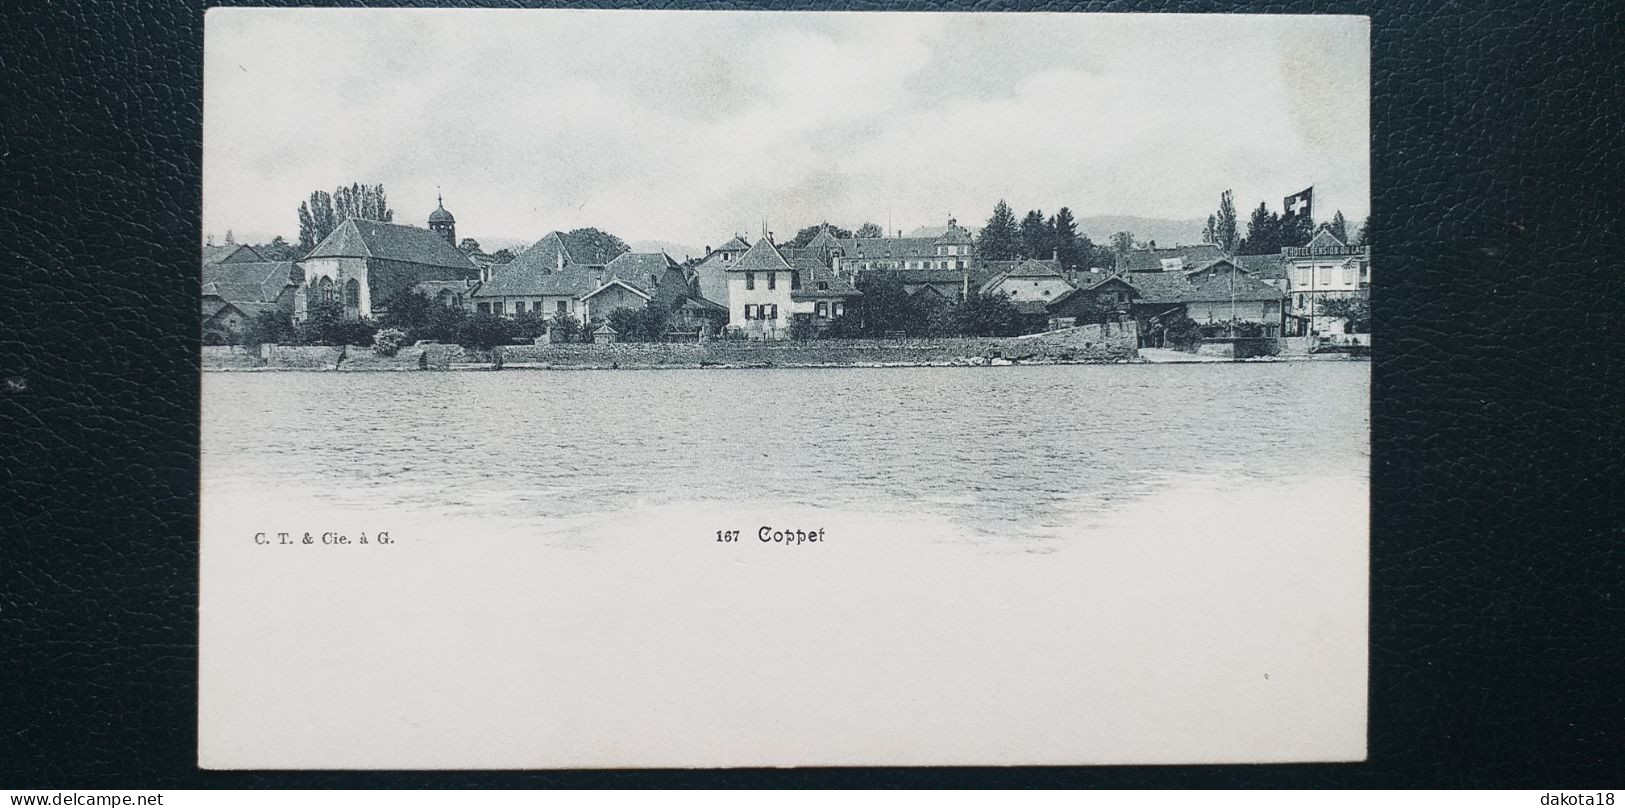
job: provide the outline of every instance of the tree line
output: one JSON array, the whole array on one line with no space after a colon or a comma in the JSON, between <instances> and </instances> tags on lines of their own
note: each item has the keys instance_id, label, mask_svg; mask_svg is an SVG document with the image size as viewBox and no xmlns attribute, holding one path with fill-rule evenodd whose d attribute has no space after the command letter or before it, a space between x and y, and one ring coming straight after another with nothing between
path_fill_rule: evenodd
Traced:
<instances>
[{"instance_id":1,"label":"tree line","mask_svg":"<svg viewBox=\"0 0 1625 808\"><path fill-rule=\"evenodd\" d=\"M1064 206L1048 217L1039 209L1030 210L1018 221L1010 205L1001 198L977 239L978 256L984 260L1055 259L1066 270L1086 269L1096 266L1111 266L1114 258L1112 249L1095 244L1087 235L1079 231L1075 218L1069 207Z\"/></svg>"}]
</instances>

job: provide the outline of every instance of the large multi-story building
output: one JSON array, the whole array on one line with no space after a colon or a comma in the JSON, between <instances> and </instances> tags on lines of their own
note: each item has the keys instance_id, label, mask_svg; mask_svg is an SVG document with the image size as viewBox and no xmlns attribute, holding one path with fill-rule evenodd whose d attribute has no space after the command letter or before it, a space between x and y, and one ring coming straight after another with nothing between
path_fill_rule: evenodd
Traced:
<instances>
[{"instance_id":1,"label":"large multi-story building","mask_svg":"<svg viewBox=\"0 0 1625 808\"><path fill-rule=\"evenodd\" d=\"M727 267L729 314L729 328L749 339L775 340L790 337L792 323L803 318L813 329L821 329L830 321L845 314L847 305L860 294L849 280L825 265L820 254L808 249L779 248L765 235Z\"/></svg>"},{"instance_id":2,"label":"large multi-story building","mask_svg":"<svg viewBox=\"0 0 1625 808\"><path fill-rule=\"evenodd\" d=\"M1328 299L1368 296L1370 284L1370 251L1368 246L1351 246L1331 232L1329 228L1323 226L1304 247L1283 248L1281 261L1289 303L1289 333L1295 335L1317 335L1345 333L1351 325L1341 318L1325 314L1321 305Z\"/></svg>"},{"instance_id":3,"label":"large multi-story building","mask_svg":"<svg viewBox=\"0 0 1625 808\"><path fill-rule=\"evenodd\" d=\"M921 228L907 235L873 238L834 239L830 265L837 273L849 277L861 271L896 270L963 270L972 268L976 253L973 235L950 217L945 228Z\"/></svg>"}]
</instances>

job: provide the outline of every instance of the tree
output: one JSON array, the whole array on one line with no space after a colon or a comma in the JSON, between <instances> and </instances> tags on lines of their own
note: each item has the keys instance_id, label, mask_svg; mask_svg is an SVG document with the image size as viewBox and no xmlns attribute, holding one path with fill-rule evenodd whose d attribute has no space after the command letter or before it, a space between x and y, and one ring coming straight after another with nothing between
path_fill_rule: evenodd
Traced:
<instances>
[{"instance_id":1,"label":"tree","mask_svg":"<svg viewBox=\"0 0 1625 808\"><path fill-rule=\"evenodd\" d=\"M1341 211L1337 209L1333 218L1328 226L1329 231L1340 240L1347 243L1349 239L1348 235L1347 222Z\"/></svg>"},{"instance_id":2,"label":"tree","mask_svg":"<svg viewBox=\"0 0 1625 808\"><path fill-rule=\"evenodd\" d=\"M860 313L863 333L872 336L881 336L894 331L918 333L922 325L919 321L918 310L911 298L907 293L901 277L894 271L863 273L857 285L862 294L857 304Z\"/></svg>"},{"instance_id":3,"label":"tree","mask_svg":"<svg viewBox=\"0 0 1625 808\"><path fill-rule=\"evenodd\" d=\"M321 191L313 191L307 202L302 202L299 207L300 237L299 245L302 252L308 252L329 235L338 223L335 219L331 195Z\"/></svg>"},{"instance_id":4,"label":"tree","mask_svg":"<svg viewBox=\"0 0 1625 808\"><path fill-rule=\"evenodd\" d=\"M613 235L592 227L574 229L566 234L566 240L572 247L572 254L576 245L584 246L591 254L572 256L578 261L585 263L605 263L622 254L630 251L628 245L621 239Z\"/></svg>"},{"instance_id":5,"label":"tree","mask_svg":"<svg viewBox=\"0 0 1625 808\"><path fill-rule=\"evenodd\" d=\"M1265 202L1260 202L1259 206L1252 211L1247 227L1247 234L1241 243L1240 250L1242 254L1255 255L1278 254L1281 246L1280 233L1280 217L1270 210Z\"/></svg>"},{"instance_id":6,"label":"tree","mask_svg":"<svg viewBox=\"0 0 1625 808\"><path fill-rule=\"evenodd\" d=\"M498 264L506 264L510 262L514 259L515 255L510 248L501 248L492 254L493 261Z\"/></svg>"},{"instance_id":7,"label":"tree","mask_svg":"<svg viewBox=\"0 0 1625 808\"><path fill-rule=\"evenodd\" d=\"M1131 231L1119 231L1111 236L1110 240L1112 252L1119 258L1124 256L1129 252L1134 249L1136 241Z\"/></svg>"},{"instance_id":8,"label":"tree","mask_svg":"<svg viewBox=\"0 0 1625 808\"><path fill-rule=\"evenodd\" d=\"M1006 202L1001 199L997 204L992 215L980 234L977 245L979 256L985 260L1009 260L1017 258L1020 248L1018 225L1012 211Z\"/></svg>"},{"instance_id":9,"label":"tree","mask_svg":"<svg viewBox=\"0 0 1625 808\"><path fill-rule=\"evenodd\" d=\"M1347 322L1350 332L1364 334L1370 332L1370 311L1368 299L1364 294L1350 296L1322 297L1316 303L1316 315L1341 319Z\"/></svg>"},{"instance_id":10,"label":"tree","mask_svg":"<svg viewBox=\"0 0 1625 808\"><path fill-rule=\"evenodd\" d=\"M1047 259L1052 257L1055 246L1054 232L1040 210L1032 210L1022 219L1019 230L1020 257L1035 259Z\"/></svg>"},{"instance_id":11,"label":"tree","mask_svg":"<svg viewBox=\"0 0 1625 808\"><path fill-rule=\"evenodd\" d=\"M463 238L458 245L458 249L466 254L476 253L481 251L481 247L478 241L472 238Z\"/></svg>"},{"instance_id":12,"label":"tree","mask_svg":"<svg viewBox=\"0 0 1625 808\"><path fill-rule=\"evenodd\" d=\"M1086 252L1083 244L1088 244L1088 249L1092 250L1093 245L1078 233L1075 218L1068 207L1062 206L1050 220L1049 225L1052 235L1054 248L1058 251L1058 257L1063 269L1076 269L1084 266Z\"/></svg>"},{"instance_id":13,"label":"tree","mask_svg":"<svg viewBox=\"0 0 1625 808\"><path fill-rule=\"evenodd\" d=\"M1369 235L1368 231L1369 217L1363 220L1351 245L1352 246L1360 246L1364 247L1369 245Z\"/></svg>"},{"instance_id":14,"label":"tree","mask_svg":"<svg viewBox=\"0 0 1625 808\"><path fill-rule=\"evenodd\" d=\"M865 222L854 234L854 238L880 238L884 237L884 232L878 224Z\"/></svg>"},{"instance_id":15,"label":"tree","mask_svg":"<svg viewBox=\"0 0 1625 808\"><path fill-rule=\"evenodd\" d=\"M964 301L958 304L957 316L960 333L970 336L1017 336L1021 330L1021 315L1005 295L986 295L974 291Z\"/></svg>"},{"instance_id":16,"label":"tree","mask_svg":"<svg viewBox=\"0 0 1625 808\"><path fill-rule=\"evenodd\" d=\"M798 231L794 239L792 239L789 246L796 247L803 247L812 241L823 228L828 227L833 235L839 239L848 239L854 237L852 231L825 223L804 228Z\"/></svg>"},{"instance_id":17,"label":"tree","mask_svg":"<svg viewBox=\"0 0 1625 808\"><path fill-rule=\"evenodd\" d=\"M278 235L269 242L262 245L256 245L253 249L268 261L285 261L296 260L299 256L293 245L289 244L282 236Z\"/></svg>"},{"instance_id":18,"label":"tree","mask_svg":"<svg viewBox=\"0 0 1625 808\"><path fill-rule=\"evenodd\" d=\"M1234 206L1232 191L1228 189L1222 192L1218 210L1209 217L1204 236L1208 243L1215 244L1228 253L1235 251L1239 245L1237 214Z\"/></svg>"},{"instance_id":19,"label":"tree","mask_svg":"<svg viewBox=\"0 0 1625 808\"><path fill-rule=\"evenodd\" d=\"M270 311L262 311L246 323L240 338L241 345L252 347L256 347L262 344L289 344L295 342L295 330L290 317L280 312Z\"/></svg>"},{"instance_id":20,"label":"tree","mask_svg":"<svg viewBox=\"0 0 1625 808\"><path fill-rule=\"evenodd\" d=\"M1309 215L1301 215L1289 216L1283 215L1280 220L1280 247L1300 247L1305 245L1313 235L1315 228L1314 220Z\"/></svg>"},{"instance_id":21,"label":"tree","mask_svg":"<svg viewBox=\"0 0 1625 808\"><path fill-rule=\"evenodd\" d=\"M607 318L608 325L617 332L619 342L661 342L664 338L669 313L660 307L647 305L642 307L625 307L613 310Z\"/></svg>"},{"instance_id":22,"label":"tree","mask_svg":"<svg viewBox=\"0 0 1625 808\"><path fill-rule=\"evenodd\" d=\"M335 216L335 225L352 218L386 222L391 221L393 212L388 206L386 193L382 185L369 186L355 183L348 187L338 187L332 197Z\"/></svg>"},{"instance_id":23,"label":"tree","mask_svg":"<svg viewBox=\"0 0 1625 808\"><path fill-rule=\"evenodd\" d=\"M236 244L233 231L231 229L227 229L225 236L225 245L232 245Z\"/></svg>"}]
</instances>

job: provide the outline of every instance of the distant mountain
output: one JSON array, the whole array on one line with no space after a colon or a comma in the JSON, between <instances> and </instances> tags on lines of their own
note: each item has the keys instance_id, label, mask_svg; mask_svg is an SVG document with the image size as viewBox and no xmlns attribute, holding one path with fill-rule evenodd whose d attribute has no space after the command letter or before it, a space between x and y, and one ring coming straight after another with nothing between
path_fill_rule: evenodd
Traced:
<instances>
[{"instance_id":1,"label":"distant mountain","mask_svg":"<svg viewBox=\"0 0 1625 808\"><path fill-rule=\"evenodd\" d=\"M1137 241L1155 241L1161 246L1189 245L1202 243L1202 232L1206 225L1206 219L1167 219L1127 216L1086 216L1079 218L1079 230L1097 244L1107 244L1112 234L1125 230L1132 233Z\"/></svg>"},{"instance_id":2,"label":"distant mountain","mask_svg":"<svg viewBox=\"0 0 1625 808\"><path fill-rule=\"evenodd\" d=\"M704 254L702 247L655 240L630 242L629 246L633 252L646 253L664 252L677 262L682 262L688 257L701 258Z\"/></svg>"}]
</instances>

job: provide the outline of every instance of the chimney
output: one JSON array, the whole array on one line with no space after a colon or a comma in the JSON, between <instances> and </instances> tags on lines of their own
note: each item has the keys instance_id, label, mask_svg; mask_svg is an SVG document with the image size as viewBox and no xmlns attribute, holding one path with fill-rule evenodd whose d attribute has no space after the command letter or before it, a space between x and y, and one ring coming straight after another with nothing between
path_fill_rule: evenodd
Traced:
<instances>
[{"instance_id":1,"label":"chimney","mask_svg":"<svg viewBox=\"0 0 1625 808\"><path fill-rule=\"evenodd\" d=\"M562 242L560 248L556 253L556 269L560 271L564 268L564 254Z\"/></svg>"},{"instance_id":2,"label":"chimney","mask_svg":"<svg viewBox=\"0 0 1625 808\"><path fill-rule=\"evenodd\" d=\"M1059 254L1058 247L1052 249L1052 261L1058 262Z\"/></svg>"},{"instance_id":3,"label":"chimney","mask_svg":"<svg viewBox=\"0 0 1625 808\"><path fill-rule=\"evenodd\" d=\"M604 281L605 269L601 266L595 268L594 276L595 282L595 287L603 285Z\"/></svg>"}]
</instances>

